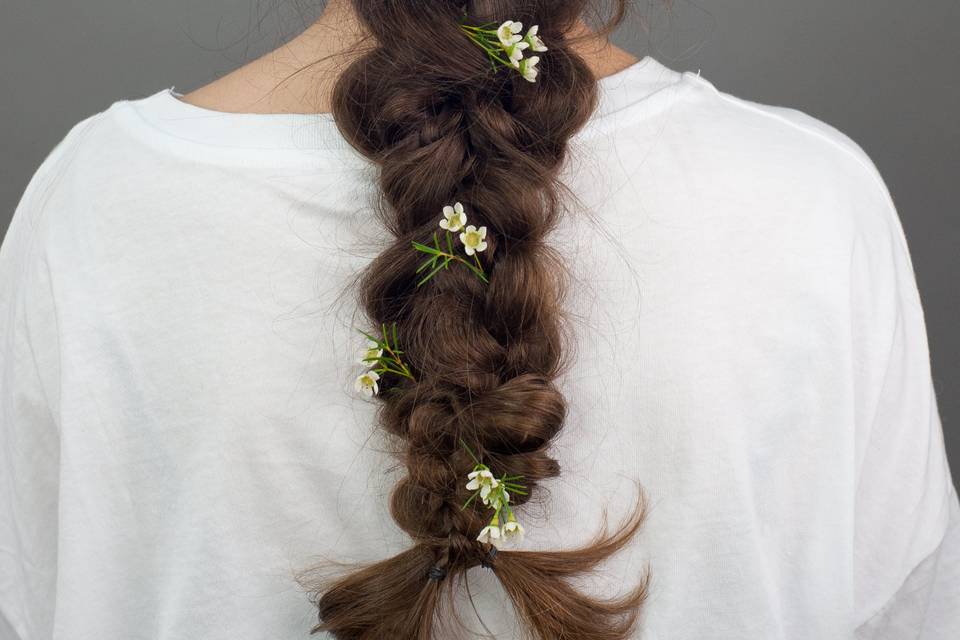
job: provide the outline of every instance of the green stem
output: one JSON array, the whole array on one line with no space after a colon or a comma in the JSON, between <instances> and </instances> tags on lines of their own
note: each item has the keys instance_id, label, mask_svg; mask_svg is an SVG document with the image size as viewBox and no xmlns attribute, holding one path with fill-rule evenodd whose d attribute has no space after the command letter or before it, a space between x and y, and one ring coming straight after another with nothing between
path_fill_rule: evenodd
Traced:
<instances>
[{"instance_id":1,"label":"green stem","mask_svg":"<svg viewBox=\"0 0 960 640\"><path fill-rule=\"evenodd\" d=\"M475 267L465 260L458 258L456 258L466 266L472 270L484 283L488 283L489 281L481 266L480 268Z\"/></svg>"},{"instance_id":2,"label":"green stem","mask_svg":"<svg viewBox=\"0 0 960 640\"><path fill-rule=\"evenodd\" d=\"M363 358L364 362L367 362L372 365L376 363L380 365L380 369L374 369L379 373L393 373L409 379L416 382L416 378L412 374L410 370L400 357L400 351L395 349L397 341L396 334L396 323L393 323L394 346L391 346L387 333L386 324L382 322L381 329L384 338L382 341L365 332L361 331L359 332L389 355L389 360L383 356L375 358ZM398 369L391 368L391 364L397 365Z\"/></svg>"},{"instance_id":3,"label":"green stem","mask_svg":"<svg viewBox=\"0 0 960 640\"><path fill-rule=\"evenodd\" d=\"M470 25L461 24L462 29L471 31L477 33L484 33L489 34L493 36L497 36L497 29L492 29L484 28L485 25L476 26ZM486 23L489 24L494 24L492 23Z\"/></svg>"},{"instance_id":4,"label":"green stem","mask_svg":"<svg viewBox=\"0 0 960 640\"><path fill-rule=\"evenodd\" d=\"M422 278L417 283L418 287L422 285L428 281L438 272L442 269L447 267L449 263L449 259L434 268L433 270L427 273L427 275Z\"/></svg>"},{"instance_id":5,"label":"green stem","mask_svg":"<svg viewBox=\"0 0 960 640\"><path fill-rule=\"evenodd\" d=\"M479 460L462 438L460 438L460 443L466 450L473 461L474 461L475 465L481 465Z\"/></svg>"},{"instance_id":6,"label":"green stem","mask_svg":"<svg viewBox=\"0 0 960 640\"><path fill-rule=\"evenodd\" d=\"M436 267L418 282L418 286L424 283L428 280L441 269L446 268L450 261L454 261L462 263L480 278L485 284L488 280L476 254L473 254L477 262L477 266L475 266L468 261L457 255L440 250L431 248L430 253L444 259L444 262Z\"/></svg>"},{"instance_id":7,"label":"green stem","mask_svg":"<svg viewBox=\"0 0 960 640\"><path fill-rule=\"evenodd\" d=\"M468 33L468 37L486 52L491 59L501 63L509 68L513 68L508 58L501 57L501 52L505 52L502 44L496 36L496 31L488 32L494 35L488 41L475 36L475 35Z\"/></svg>"},{"instance_id":8,"label":"green stem","mask_svg":"<svg viewBox=\"0 0 960 640\"><path fill-rule=\"evenodd\" d=\"M391 372L408 378L409 379L415 381L414 377L407 366L402 361L399 356L389 344L389 340L386 339L386 326L384 323L383 328L385 339L384 347L386 351L390 354L395 364L400 367L401 371L395 371L391 370Z\"/></svg>"},{"instance_id":9,"label":"green stem","mask_svg":"<svg viewBox=\"0 0 960 640\"><path fill-rule=\"evenodd\" d=\"M386 365L381 365L380 369L376 369L377 373L391 373L405 377L411 380L415 381L414 377L407 371L400 370L394 369Z\"/></svg>"},{"instance_id":10,"label":"green stem","mask_svg":"<svg viewBox=\"0 0 960 640\"><path fill-rule=\"evenodd\" d=\"M461 508L461 510L463 510L467 508L475 499L479 494L479 490L473 494Z\"/></svg>"}]
</instances>

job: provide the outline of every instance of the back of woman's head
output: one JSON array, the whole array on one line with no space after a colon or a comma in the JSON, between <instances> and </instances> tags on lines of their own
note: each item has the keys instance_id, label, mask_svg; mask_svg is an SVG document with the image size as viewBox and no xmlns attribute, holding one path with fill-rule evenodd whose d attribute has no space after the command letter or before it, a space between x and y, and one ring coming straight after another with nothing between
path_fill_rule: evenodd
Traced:
<instances>
[{"instance_id":1,"label":"back of woman's head","mask_svg":"<svg viewBox=\"0 0 960 640\"><path fill-rule=\"evenodd\" d=\"M477 539L491 519L491 509L465 486L480 460L497 477L513 478L524 490L511 492L508 505L514 510L538 495L538 484L561 473L548 448L564 425L567 403L555 383L564 362L562 311L564 264L547 240L561 210L559 174L570 137L586 123L597 103L596 78L565 37L589 7L587 0L352 0L353 7L377 46L350 65L336 83L333 113L342 132L356 148L380 167L379 186L384 196L380 215L395 241L373 261L360 280L360 298L374 328L388 327L388 342L402 351L402 372L385 372L378 380L379 422L397 444L406 473L391 494L391 515L412 540L411 549L323 585L317 595L320 622L312 632L326 631L340 639L439 639L456 635L442 626L466 571L481 564L495 572L530 636L541 639L615 640L630 636L646 594L647 575L625 596L613 599L596 598L579 591L572 581L623 547L638 530L644 518L643 500L620 529L611 534L598 522L599 535L584 548L556 552L501 550ZM494 64L484 49L472 42L461 25L499 25L508 20L536 26L548 50L539 53L539 73L534 83L506 65ZM412 244L430 247L444 208L457 201L473 226L486 227L485 247L465 256L462 246L440 241L439 250L465 258L442 267L444 259L421 268L432 257ZM619 1L604 32L622 18L624 0Z\"/></svg>"}]
</instances>

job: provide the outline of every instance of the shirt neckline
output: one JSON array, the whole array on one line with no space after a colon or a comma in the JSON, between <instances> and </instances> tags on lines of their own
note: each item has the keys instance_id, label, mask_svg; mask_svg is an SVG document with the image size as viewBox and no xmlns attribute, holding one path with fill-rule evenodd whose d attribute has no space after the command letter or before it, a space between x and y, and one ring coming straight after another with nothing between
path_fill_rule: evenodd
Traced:
<instances>
[{"instance_id":1,"label":"shirt neckline","mask_svg":"<svg viewBox=\"0 0 960 640\"><path fill-rule=\"evenodd\" d=\"M217 111L188 103L180 99L181 94L172 86L140 99L120 101L114 105L123 120L155 143L170 150L186 152L195 159L214 156L229 163L255 164L302 160L305 153L314 157L335 154L360 162L366 159L353 149L339 131L331 113L249 113ZM597 107L585 126L575 135L575 139L589 137L610 127L613 121L622 124L621 113L648 114L664 104L664 89L686 87L699 75L677 71L647 55L627 67L598 80L599 93Z\"/></svg>"}]
</instances>

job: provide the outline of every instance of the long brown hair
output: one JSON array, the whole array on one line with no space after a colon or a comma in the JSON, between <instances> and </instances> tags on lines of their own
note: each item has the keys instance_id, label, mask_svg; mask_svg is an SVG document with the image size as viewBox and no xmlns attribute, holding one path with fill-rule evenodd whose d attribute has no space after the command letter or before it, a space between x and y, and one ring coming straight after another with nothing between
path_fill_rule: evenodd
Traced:
<instances>
[{"instance_id":1,"label":"long brown hair","mask_svg":"<svg viewBox=\"0 0 960 640\"><path fill-rule=\"evenodd\" d=\"M527 632L536 639L619 640L630 636L647 595L648 571L630 592L619 598L595 598L580 591L571 582L623 547L640 528L646 514L642 490L633 512L613 534L604 525L589 546L560 552L504 550L493 556L476 538L491 514L479 504L461 508L472 492L464 487L476 455L496 473L522 476L529 495L514 495L511 504L519 507L537 495L537 482L560 475L560 466L547 449L564 424L567 403L554 382L562 370L564 261L545 241L561 213L559 174L571 136L586 123L597 104L597 79L573 49L567 34L592 6L587 0L352 0L353 8L377 46L352 63L337 79L332 112L342 133L356 149L377 164L383 199L380 216L395 240L360 277L359 298L374 327L397 325L397 339L416 380L390 375L381 379L379 423L395 442L407 474L391 492L391 515L413 541L411 549L327 583L315 591L320 620L310 633L325 631L342 640L433 640L451 635L440 631L454 591L468 569L481 565L492 569L510 598ZM488 284L466 268L442 270L419 288L417 268L423 257L410 244L429 241L444 205L462 202L472 223L488 227L488 248L480 255ZM540 77L532 84L505 67L494 71L483 51L468 40L459 25L465 14L468 24L499 23L507 19L538 26L549 51L541 55ZM624 16L625 0L619 0L599 34L607 35Z\"/></svg>"}]
</instances>

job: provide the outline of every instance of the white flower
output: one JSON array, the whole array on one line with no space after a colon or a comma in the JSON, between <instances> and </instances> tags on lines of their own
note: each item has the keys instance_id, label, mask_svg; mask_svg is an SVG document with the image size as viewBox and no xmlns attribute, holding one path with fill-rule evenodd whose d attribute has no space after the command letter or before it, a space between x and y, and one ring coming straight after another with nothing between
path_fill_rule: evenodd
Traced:
<instances>
[{"instance_id":1,"label":"white flower","mask_svg":"<svg viewBox=\"0 0 960 640\"><path fill-rule=\"evenodd\" d=\"M478 536L477 540L484 543L493 544L494 546L498 546L500 540L501 534L500 528L492 522L483 529ZM495 517L494 522L497 521Z\"/></svg>"},{"instance_id":2,"label":"white flower","mask_svg":"<svg viewBox=\"0 0 960 640\"><path fill-rule=\"evenodd\" d=\"M491 490L499 487L499 482L488 469L476 470L468 474L469 481L465 488L475 491L479 489L482 501L487 504Z\"/></svg>"},{"instance_id":3,"label":"white flower","mask_svg":"<svg viewBox=\"0 0 960 640\"><path fill-rule=\"evenodd\" d=\"M486 234L486 227L482 226L478 229L473 225L469 225L458 237L463 244L467 255L474 255L475 252L483 251L488 246L485 240Z\"/></svg>"},{"instance_id":4,"label":"white flower","mask_svg":"<svg viewBox=\"0 0 960 640\"><path fill-rule=\"evenodd\" d=\"M509 20L506 20L497 30L497 35L502 45L506 47L516 42L522 41L523 37L517 34L522 30L522 23Z\"/></svg>"},{"instance_id":5,"label":"white flower","mask_svg":"<svg viewBox=\"0 0 960 640\"><path fill-rule=\"evenodd\" d=\"M531 56L520 61L519 66L519 71L527 81L532 82L536 81L538 70L536 66L540 58L537 56Z\"/></svg>"},{"instance_id":6,"label":"white flower","mask_svg":"<svg viewBox=\"0 0 960 640\"><path fill-rule=\"evenodd\" d=\"M520 61L523 57L523 50L529 47L529 44L525 42L518 42L503 48L506 52L511 64L515 68L519 68Z\"/></svg>"},{"instance_id":7,"label":"white flower","mask_svg":"<svg viewBox=\"0 0 960 640\"><path fill-rule=\"evenodd\" d=\"M359 364L370 365L374 360L379 359L382 355L383 351L376 342L369 340L368 341L367 347L363 349L358 360Z\"/></svg>"},{"instance_id":8,"label":"white flower","mask_svg":"<svg viewBox=\"0 0 960 640\"><path fill-rule=\"evenodd\" d=\"M466 488L468 489L475 490L480 487L481 484L492 482L496 482L496 480L492 473L487 469L481 469L479 470L475 470L469 473L468 476L469 481Z\"/></svg>"},{"instance_id":9,"label":"white flower","mask_svg":"<svg viewBox=\"0 0 960 640\"><path fill-rule=\"evenodd\" d=\"M520 523L515 520L511 514L507 523L505 523L501 529L501 533L502 543L513 544L519 544L522 542L524 534L524 530Z\"/></svg>"},{"instance_id":10,"label":"white flower","mask_svg":"<svg viewBox=\"0 0 960 640\"><path fill-rule=\"evenodd\" d=\"M453 232L461 230L467 221L467 217L464 211L463 206L459 201L452 206L447 205L443 209L444 218L439 221L439 226L444 229Z\"/></svg>"},{"instance_id":11,"label":"white flower","mask_svg":"<svg viewBox=\"0 0 960 640\"><path fill-rule=\"evenodd\" d=\"M378 392L378 386L377 382L380 378L379 374L374 371L368 371L357 377L355 381L355 390L360 393L362 393L369 397Z\"/></svg>"},{"instance_id":12,"label":"white flower","mask_svg":"<svg viewBox=\"0 0 960 640\"><path fill-rule=\"evenodd\" d=\"M499 510L501 507L509 502L509 495L505 488L501 486L499 489L492 493L487 497L483 499L484 504L492 509Z\"/></svg>"},{"instance_id":13,"label":"white flower","mask_svg":"<svg viewBox=\"0 0 960 640\"><path fill-rule=\"evenodd\" d=\"M538 30L538 25L533 25L528 31L522 42L529 45L532 51L539 52L547 51L548 50L543 41L537 34Z\"/></svg>"}]
</instances>

